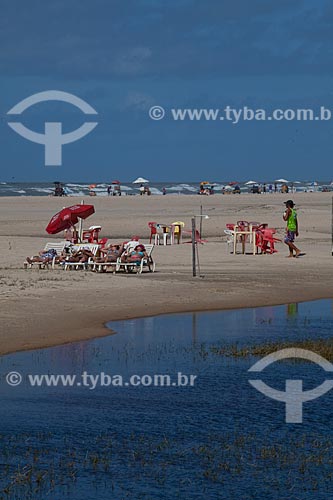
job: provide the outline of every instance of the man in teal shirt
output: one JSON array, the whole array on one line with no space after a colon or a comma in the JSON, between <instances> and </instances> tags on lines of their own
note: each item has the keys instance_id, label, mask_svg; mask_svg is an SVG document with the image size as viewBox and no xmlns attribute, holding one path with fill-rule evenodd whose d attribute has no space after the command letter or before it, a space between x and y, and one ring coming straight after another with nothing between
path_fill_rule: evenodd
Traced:
<instances>
[{"instance_id":1,"label":"man in teal shirt","mask_svg":"<svg viewBox=\"0 0 333 500\"><path fill-rule=\"evenodd\" d=\"M286 205L286 209L284 213L283 218L287 223L286 234L284 241L289 247L289 258L294 257L300 257L301 251L296 247L294 243L295 237L298 237L299 233L298 232L298 226L297 213L294 208L295 204L292 200L288 200L285 204Z\"/></svg>"}]
</instances>

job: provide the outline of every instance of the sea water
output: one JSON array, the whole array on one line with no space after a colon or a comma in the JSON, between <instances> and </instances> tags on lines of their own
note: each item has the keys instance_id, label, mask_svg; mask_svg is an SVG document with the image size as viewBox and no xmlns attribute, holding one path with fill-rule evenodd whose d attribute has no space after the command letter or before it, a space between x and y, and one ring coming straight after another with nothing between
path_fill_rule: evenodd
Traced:
<instances>
[{"instance_id":1,"label":"sea water","mask_svg":"<svg viewBox=\"0 0 333 500\"><path fill-rule=\"evenodd\" d=\"M259 378L272 387L284 392L286 379L301 379L305 390L313 389L331 376L314 363L287 361L274 363L259 374L249 373L249 369L260 357L240 355L255 346L269 345L272 351L284 346L296 346L305 339L326 341L331 338L333 321L332 300L299 304L218 312L169 315L109 323L112 335L104 338L4 356L0 359L2 400L0 411L1 426L0 443L0 498L9 499L95 500L126 499L223 499L326 500L333 497L333 391L303 405L303 423L286 423L285 404L266 397L251 386L248 379ZM28 375L76 375L75 384L53 387L30 385ZM170 385L154 386L148 383L156 374L170 376ZM83 373L99 377L95 387L84 384ZM195 376L193 384L179 384L179 373L183 377ZM132 375L142 378L145 384L130 385ZM122 385L107 384L107 376L118 381L122 378ZM12 375L12 371L23 378L20 384ZM105 384L101 385L102 372Z\"/></svg>"},{"instance_id":2,"label":"sea water","mask_svg":"<svg viewBox=\"0 0 333 500\"><path fill-rule=\"evenodd\" d=\"M0 182L0 196L48 196L54 194L54 183L50 182L19 182ZM170 182L152 182L149 184L152 195L162 195L164 187L167 195L190 194L197 194L199 190L199 182ZM67 196L88 196L91 189L89 183L69 182L65 184ZM303 181L294 185L294 190L298 192L311 191L320 191L325 185L332 189L331 180L314 183L311 181ZM139 190L140 184L134 184L129 181L121 183L121 187L122 195L132 195L139 194ZM97 196L108 196L107 189L109 184L105 182L96 183L94 190ZM223 182L218 182L214 184L214 192L220 195L223 186L228 185L227 181ZM242 192L247 193L250 187L244 183L239 183ZM267 190L270 183L266 182ZM277 184L280 190L281 184ZM273 184L272 182L274 191L274 181Z\"/></svg>"}]
</instances>

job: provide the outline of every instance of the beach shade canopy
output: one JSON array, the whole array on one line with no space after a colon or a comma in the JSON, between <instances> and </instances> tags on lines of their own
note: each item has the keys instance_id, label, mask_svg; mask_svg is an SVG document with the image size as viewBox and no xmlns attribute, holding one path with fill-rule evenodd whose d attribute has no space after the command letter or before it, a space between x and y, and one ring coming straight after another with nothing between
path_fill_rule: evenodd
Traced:
<instances>
[{"instance_id":1,"label":"beach shade canopy","mask_svg":"<svg viewBox=\"0 0 333 500\"><path fill-rule=\"evenodd\" d=\"M251 181L246 182L245 185L249 185L258 184L258 182L250 180Z\"/></svg>"},{"instance_id":2,"label":"beach shade canopy","mask_svg":"<svg viewBox=\"0 0 333 500\"><path fill-rule=\"evenodd\" d=\"M146 179L145 179L142 177L138 177L137 179L133 181L133 184L140 184L147 183L150 181Z\"/></svg>"},{"instance_id":3,"label":"beach shade canopy","mask_svg":"<svg viewBox=\"0 0 333 500\"><path fill-rule=\"evenodd\" d=\"M82 220L87 218L95 212L93 205L78 204L78 205L71 206L63 209L52 217L46 229L47 233L52 234L56 234L69 228L78 223L80 217Z\"/></svg>"},{"instance_id":4,"label":"beach shade canopy","mask_svg":"<svg viewBox=\"0 0 333 500\"><path fill-rule=\"evenodd\" d=\"M280 179L275 180L275 182L286 183L290 182L289 181L285 179L282 178Z\"/></svg>"}]
</instances>

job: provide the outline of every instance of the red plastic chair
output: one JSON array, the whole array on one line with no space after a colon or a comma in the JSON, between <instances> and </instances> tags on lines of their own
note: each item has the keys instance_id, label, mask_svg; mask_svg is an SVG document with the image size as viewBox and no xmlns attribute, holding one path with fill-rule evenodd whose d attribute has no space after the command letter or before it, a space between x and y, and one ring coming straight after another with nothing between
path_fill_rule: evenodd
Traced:
<instances>
[{"instance_id":1,"label":"red plastic chair","mask_svg":"<svg viewBox=\"0 0 333 500\"><path fill-rule=\"evenodd\" d=\"M102 239L98 241L98 243L102 249L103 248L105 247L108 240L109 239L105 237L103 238Z\"/></svg>"},{"instance_id":2,"label":"red plastic chair","mask_svg":"<svg viewBox=\"0 0 333 500\"><path fill-rule=\"evenodd\" d=\"M279 239L274 237L275 232L276 234L276 229L272 228L264 228L266 229L258 230L256 233L256 247L261 249L261 253L265 254L269 253L270 254L276 253L277 251L275 248L275 243L282 241Z\"/></svg>"},{"instance_id":3,"label":"red plastic chair","mask_svg":"<svg viewBox=\"0 0 333 500\"><path fill-rule=\"evenodd\" d=\"M200 236L199 230L195 230L195 242L198 243L203 244L208 242L208 240L204 239L203 240ZM192 231L187 230L183 230L183 233L192 236ZM182 243L192 243L192 238L191 240Z\"/></svg>"},{"instance_id":4,"label":"red plastic chair","mask_svg":"<svg viewBox=\"0 0 333 500\"><path fill-rule=\"evenodd\" d=\"M101 230L101 228L102 227L98 226L97 227L83 231L82 236L82 240L84 240L90 243L98 243L99 234Z\"/></svg>"},{"instance_id":5,"label":"red plastic chair","mask_svg":"<svg viewBox=\"0 0 333 500\"><path fill-rule=\"evenodd\" d=\"M148 222L148 226L150 229L150 244L152 243L152 239L154 239L155 246L159 244L159 235L157 231L157 222L153 222L155 221L151 222Z\"/></svg>"},{"instance_id":6,"label":"red plastic chair","mask_svg":"<svg viewBox=\"0 0 333 500\"><path fill-rule=\"evenodd\" d=\"M249 226L249 222L247 221L237 221L237 226L242 230L247 230Z\"/></svg>"}]
</instances>

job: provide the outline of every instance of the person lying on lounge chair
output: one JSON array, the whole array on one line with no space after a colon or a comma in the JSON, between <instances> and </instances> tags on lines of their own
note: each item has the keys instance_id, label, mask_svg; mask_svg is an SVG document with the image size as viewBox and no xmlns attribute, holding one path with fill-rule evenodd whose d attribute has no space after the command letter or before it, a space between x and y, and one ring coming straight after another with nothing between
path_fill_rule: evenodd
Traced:
<instances>
[{"instance_id":1,"label":"person lying on lounge chair","mask_svg":"<svg viewBox=\"0 0 333 500\"><path fill-rule=\"evenodd\" d=\"M84 248L77 250L75 253L65 260L70 263L84 263L88 262L89 258L94 258L94 254L91 252L89 248Z\"/></svg>"},{"instance_id":2,"label":"person lying on lounge chair","mask_svg":"<svg viewBox=\"0 0 333 500\"><path fill-rule=\"evenodd\" d=\"M29 264L40 262L46 264L51 263L53 260L57 255L57 253L55 249L50 249L46 251L41 251L40 250L39 255L31 257L27 257L26 260Z\"/></svg>"},{"instance_id":3,"label":"person lying on lounge chair","mask_svg":"<svg viewBox=\"0 0 333 500\"><path fill-rule=\"evenodd\" d=\"M102 249L100 250L103 255L102 256L95 259L95 262L100 263L116 262L118 258L121 254L120 247L121 246L116 244L112 244L107 247L108 248Z\"/></svg>"}]
</instances>

